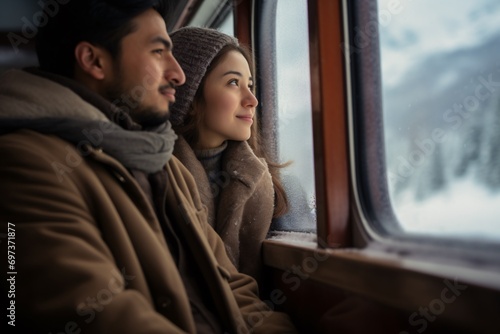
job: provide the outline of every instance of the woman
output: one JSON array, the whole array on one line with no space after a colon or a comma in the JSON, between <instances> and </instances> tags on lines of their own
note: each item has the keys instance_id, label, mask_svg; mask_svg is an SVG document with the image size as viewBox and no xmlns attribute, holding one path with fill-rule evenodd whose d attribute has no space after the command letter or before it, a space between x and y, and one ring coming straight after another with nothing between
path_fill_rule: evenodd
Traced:
<instances>
[{"instance_id":1,"label":"woman","mask_svg":"<svg viewBox=\"0 0 500 334\"><path fill-rule=\"evenodd\" d=\"M229 256L239 270L259 280L262 265L261 256L261 246L273 218L286 213L288 204L286 196L278 177L280 165L268 163L259 144L255 111L258 103L253 91L254 79L249 53L232 37L212 29L187 27L170 34L174 45L173 53L186 74L186 84L177 88L176 101L172 107L171 121L179 137L175 145L174 154L193 174L198 184L203 203L207 206L209 221L224 242Z\"/></svg>"}]
</instances>

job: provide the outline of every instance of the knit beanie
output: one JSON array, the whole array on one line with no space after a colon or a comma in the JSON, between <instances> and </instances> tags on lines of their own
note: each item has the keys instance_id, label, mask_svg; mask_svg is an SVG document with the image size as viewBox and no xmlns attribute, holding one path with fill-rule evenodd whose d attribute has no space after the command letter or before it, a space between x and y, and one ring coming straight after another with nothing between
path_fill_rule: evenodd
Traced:
<instances>
[{"instance_id":1,"label":"knit beanie","mask_svg":"<svg viewBox=\"0 0 500 334\"><path fill-rule=\"evenodd\" d=\"M184 122L199 86L206 73L207 69L222 48L230 44L238 46L239 44L237 39L213 29L193 27L184 27L170 34L171 39L173 43L173 54L182 68L187 79L183 85L176 88L176 101L171 107L171 111L170 120L173 126L179 126Z\"/></svg>"}]
</instances>

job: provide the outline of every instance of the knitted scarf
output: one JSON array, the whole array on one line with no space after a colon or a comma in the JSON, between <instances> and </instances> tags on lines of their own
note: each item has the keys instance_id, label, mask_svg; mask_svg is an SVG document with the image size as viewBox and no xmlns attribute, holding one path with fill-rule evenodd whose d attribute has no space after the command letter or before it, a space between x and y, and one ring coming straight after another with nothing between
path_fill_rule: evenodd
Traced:
<instances>
[{"instance_id":1,"label":"knitted scarf","mask_svg":"<svg viewBox=\"0 0 500 334\"><path fill-rule=\"evenodd\" d=\"M22 129L28 129L43 133L55 135L74 144L82 154L86 145L102 148L104 152L118 160L127 168L141 170L147 173L160 171L171 157L175 141L177 137L168 122L154 128L144 129L132 121L128 115L123 113L101 97L75 82L69 79L33 70L25 71L13 70L4 73L0 78L0 135Z\"/></svg>"}]
</instances>

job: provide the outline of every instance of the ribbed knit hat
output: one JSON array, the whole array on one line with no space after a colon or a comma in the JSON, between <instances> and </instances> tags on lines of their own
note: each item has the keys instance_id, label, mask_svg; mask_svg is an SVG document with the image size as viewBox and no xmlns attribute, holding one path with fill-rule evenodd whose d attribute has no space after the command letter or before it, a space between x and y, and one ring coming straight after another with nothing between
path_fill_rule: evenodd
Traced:
<instances>
[{"instance_id":1,"label":"ribbed knit hat","mask_svg":"<svg viewBox=\"0 0 500 334\"><path fill-rule=\"evenodd\" d=\"M193 27L186 27L173 32L170 36L173 43L173 54L182 68L187 79L183 85L176 88L176 101L172 106L170 120L173 125L177 126L183 123L186 118L187 114L202 80L206 73L207 69L213 60L223 47L230 44L238 46L239 44L237 39L213 29Z\"/></svg>"}]
</instances>

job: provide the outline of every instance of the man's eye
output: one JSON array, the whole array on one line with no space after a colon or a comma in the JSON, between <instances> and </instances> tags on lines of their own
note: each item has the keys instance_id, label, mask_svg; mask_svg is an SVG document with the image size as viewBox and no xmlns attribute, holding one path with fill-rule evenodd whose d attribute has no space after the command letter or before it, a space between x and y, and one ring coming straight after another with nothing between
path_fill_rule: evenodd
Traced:
<instances>
[{"instance_id":1,"label":"man's eye","mask_svg":"<svg viewBox=\"0 0 500 334\"><path fill-rule=\"evenodd\" d=\"M152 51L154 52L152 53L158 53L156 54L162 55L164 51L163 49L157 49Z\"/></svg>"}]
</instances>

